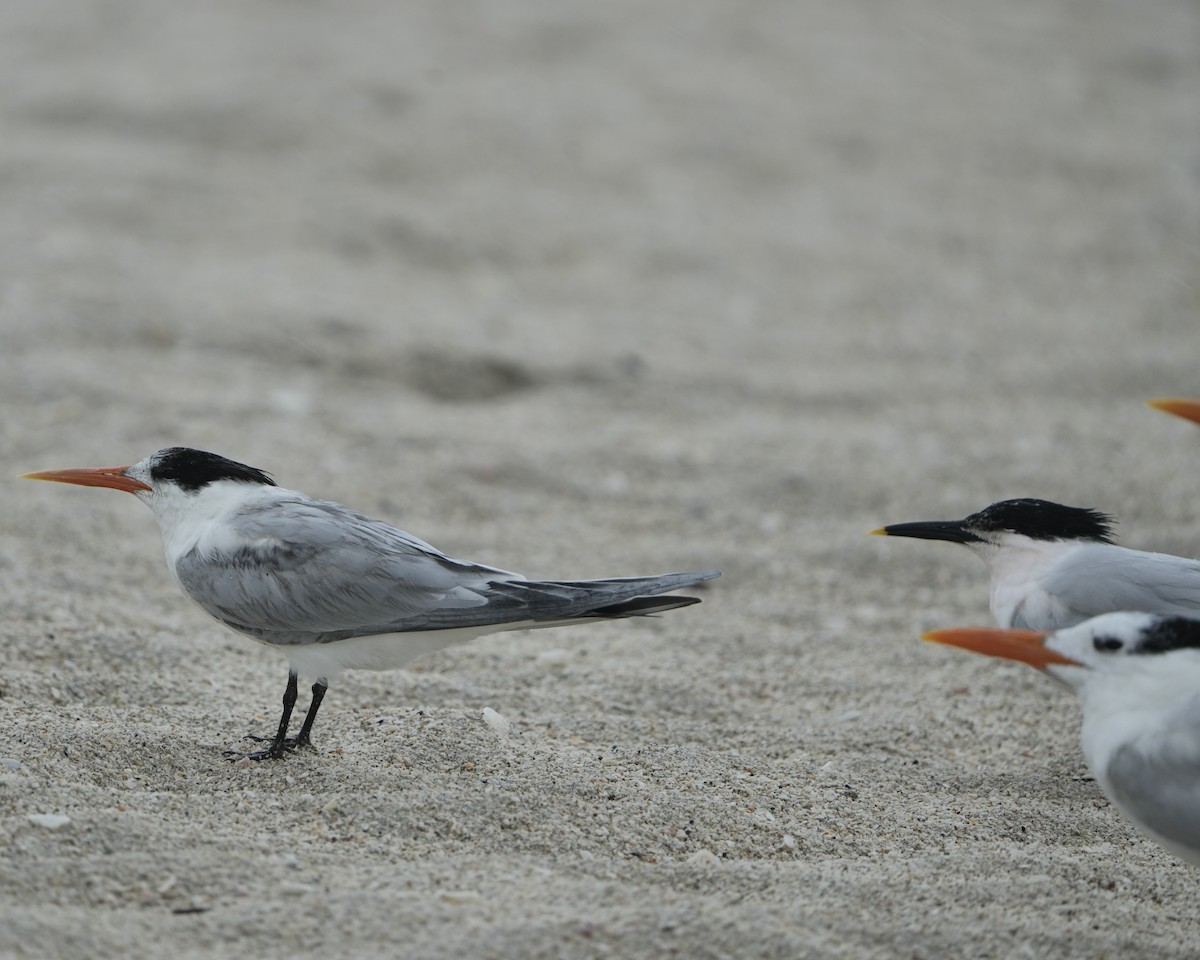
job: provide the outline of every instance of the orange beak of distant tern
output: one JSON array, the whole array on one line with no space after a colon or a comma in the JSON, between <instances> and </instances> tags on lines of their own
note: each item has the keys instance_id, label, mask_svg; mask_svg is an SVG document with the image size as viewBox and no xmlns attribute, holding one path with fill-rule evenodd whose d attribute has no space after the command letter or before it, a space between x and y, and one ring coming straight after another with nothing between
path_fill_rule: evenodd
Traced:
<instances>
[{"instance_id":1,"label":"orange beak of distant tern","mask_svg":"<svg viewBox=\"0 0 1200 960\"><path fill-rule=\"evenodd\" d=\"M25 474L20 478L60 482L86 486L105 487L132 493L152 490L150 486L126 474L127 466L118 467L69 469L46 471Z\"/></svg>"},{"instance_id":2,"label":"orange beak of distant tern","mask_svg":"<svg viewBox=\"0 0 1200 960\"><path fill-rule=\"evenodd\" d=\"M1084 666L1078 662L1045 646L1045 641L1050 634L1038 631L991 628L952 628L931 631L922 635L923 640L957 647L985 655L1023 662L1039 669L1054 665Z\"/></svg>"},{"instance_id":3,"label":"orange beak of distant tern","mask_svg":"<svg viewBox=\"0 0 1200 960\"><path fill-rule=\"evenodd\" d=\"M1147 401L1148 405L1154 408L1200 424L1200 400L1180 398L1162 398Z\"/></svg>"}]
</instances>

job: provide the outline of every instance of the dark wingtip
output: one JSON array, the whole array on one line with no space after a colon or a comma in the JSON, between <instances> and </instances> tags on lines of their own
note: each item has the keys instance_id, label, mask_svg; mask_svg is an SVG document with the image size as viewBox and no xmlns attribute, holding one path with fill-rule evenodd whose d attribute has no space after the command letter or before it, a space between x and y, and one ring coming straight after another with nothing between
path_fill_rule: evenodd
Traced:
<instances>
[{"instance_id":1,"label":"dark wingtip","mask_svg":"<svg viewBox=\"0 0 1200 960\"><path fill-rule=\"evenodd\" d=\"M585 614L586 617L599 617L617 619L638 616L650 616L667 611L701 603L701 598L681 596L657 596L655 597L638 597L631 600L598 608Z\"/></svg>"}]
</instances>

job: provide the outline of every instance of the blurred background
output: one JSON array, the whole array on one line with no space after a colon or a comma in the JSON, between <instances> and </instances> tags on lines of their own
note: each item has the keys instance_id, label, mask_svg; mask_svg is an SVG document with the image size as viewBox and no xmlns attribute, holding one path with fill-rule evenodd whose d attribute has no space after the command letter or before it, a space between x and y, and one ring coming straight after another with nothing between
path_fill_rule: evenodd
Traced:
<instances>
[{"instance_id":1,"label":"blurred background","mask_svg":"<svg viewBox=\"0 0 1200 960\"><path fill-rule=\"evenodd\" d=\"M662 416L709 439L697 456L718 460L723 436L747 440L763 407L785 407L794 420L791 459L801 473L810 416L920 430L975 396L1023 435L1055 418L1054 397L1180 390L1197 329L1197 25L1194 4L1058 3L508 3L235 2L192 5L118 2L12 5L2 13L0 320L8 384L5 449L16 458L59 453L62 431L86 426L85 458L141 455L161 437L212 444L267 465L298 455L327 471L377 445L398 456L410 444L451 442L473 420L506 451L558 421L596 413L609 434L576 441L619 446L628 420Z\"/></svg>"},{"instance_id":2,"label":"blurred background","mask_svg":"<svg viewBox=\"0 0 1200 960\"><path fill-rule=\"evenodd\" d=\"M332 741L349 748L362 734L347 717L424 701L473 713L482 706L598 739L694 743L812 772L835 754L870 778L887 766L870 745L904 743L940 755L939 782L987 794L991 782L926 711L972 682L988 692L979 765L1043 746L1057 758L1050 781L1078 773L1073 706L1022 674L1017 689L987 686L996 669L917 645L917 631L988 618L983 568L963 550L865 537L880 523L962 516L1002 497L1036 496L1117 513L1126 545L1194 555L1200 538L1200 432L1143 407L1150 396L1200 394L1200 10L1193 1L751 0L408 2L74 0L0 4L0 460L6 472L132 462L171 443L202 447L274 472L280 482L387 519L457 555L543 577L585 577L722 567L703 607L656 631L598 633L565 684L533 666L547 638L521 634L439 655L404 679L356 674L328 710ZM115 494L4 482L0 563L9 614L3 686L44 724L106 708L113 723L163 708L196 725L209 752L274 710L283 665L218 629L177 597L150 516ZM1116 912L1109 930L1147 943L1161 921ZM730 856L779 858L779 836L749 833ZM610 713L614 702L662 721L643 728ZM1002 934L1010 918L996 914L976 935ZM920 836L896 844L920 857Z\"/></svg>"}]
</instances>

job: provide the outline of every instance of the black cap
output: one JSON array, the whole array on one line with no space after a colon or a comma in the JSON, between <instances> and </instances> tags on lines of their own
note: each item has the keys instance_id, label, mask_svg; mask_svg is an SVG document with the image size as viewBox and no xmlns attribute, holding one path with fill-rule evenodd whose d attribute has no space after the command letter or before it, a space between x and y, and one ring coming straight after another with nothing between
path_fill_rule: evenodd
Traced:
<instances>
[{"instance_id":1,"label":"black cap","mask_svg":"<svg viewBox=\"0 0 1200 960\"><path fill-rule=\"evenodd\" d=\"M1088 540L1107 543L1112 543L1112 526L1116 522L1113 517L1089 508L1071 507L1040 499L1024 498L997 502L965 518L962 522L962 527L981 532L1008 531L1040 540Z\"/></svg>"},{"instance_id":2,"label":"black cap","mask_svg":"<svg viewBox=\"0 0 1200 960\"><path fill-rule=\"evenodd\" d=\"M173 482L183 489L194 492L213 482L224 480L275 486L273 479L263 471L212 453L184 447L173 447L160 450L153 456L149 472L151 480Z\"/></svg>"}]
</instances>

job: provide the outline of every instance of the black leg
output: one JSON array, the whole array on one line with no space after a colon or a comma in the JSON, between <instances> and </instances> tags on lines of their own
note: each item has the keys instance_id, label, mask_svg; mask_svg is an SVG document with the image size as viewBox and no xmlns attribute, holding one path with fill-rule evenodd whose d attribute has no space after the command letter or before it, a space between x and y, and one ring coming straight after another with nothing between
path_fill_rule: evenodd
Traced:
<instances>
[{"instance_id":1,"label":"black leg","mask_svg":"<svg viewBox=\"0 0 1200 960\"><path fill-rule=\"evenodd\" d=\"M286 736L294 706L298 696L297 681L297 674L295 670L289 670L288 682L282 700L283 710L277 734L266 754L273 759L279 759L283 757L286 746Z\"/></svg>"},{"instance_id":2,"label":"black leg","mask_svg":"<svg viewBox=\"0 0 1200 960\"><path fill-rule=\"evenodd\" d=\"M289 741L289 745L294 747L311 746L310 732L317 713L327 689L327 685L319 681L312 685L312 698L306 716L299 734L293 741Z\"/></svg>"},{"instance_id":3,"label":"black leg","mask_svg":"<svg viewBox=\"0 0 1200 960\"><path fill-rule=\"evenodd\" d=\"M234 751L226 751L230 759L239 759L243 757L254 760L273 759L281 759L287 750L294 746L287 741L286 735L293 709L298 696L297 673L293 670L289 670L288 682L282 699L283 709L278 731L269 748L242 755ZM250 737L247 739L264 740L266 738ZM311 727L310 723L306 720L305 727Z\"/></svg>"}]
</instances>

